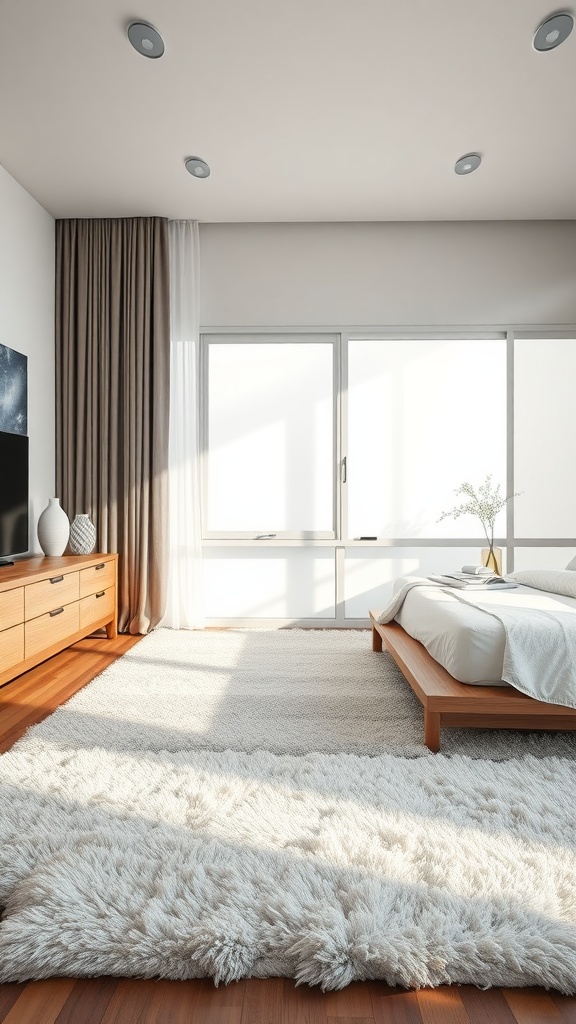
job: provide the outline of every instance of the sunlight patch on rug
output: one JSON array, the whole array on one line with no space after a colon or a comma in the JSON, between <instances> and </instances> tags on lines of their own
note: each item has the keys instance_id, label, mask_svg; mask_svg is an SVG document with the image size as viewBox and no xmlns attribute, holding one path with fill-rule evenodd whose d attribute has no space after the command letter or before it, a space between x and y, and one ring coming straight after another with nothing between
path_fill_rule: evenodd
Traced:
<instances>
[{"instance_id":1,"label":"sunlight patch on rug","mask_svg":"<svg viewBox=\"0 0 576 1024\"><path fill-rule=\"evenodd\" d=\"M161 629L151 633L42 724L42 736L56 744L107 747L113 750L268 750L278 753L305 754L310 751L375 755L387 752L411 756L431 756L423 741L423 714L421 705L389 655L372 653L370 631L336 630L269 630L179 631ZM574 733L526 733L515 731L449 729L442 732L442 752L498 759L525 755L575 757L576 746Z\"/></svg>"}]
</instances>

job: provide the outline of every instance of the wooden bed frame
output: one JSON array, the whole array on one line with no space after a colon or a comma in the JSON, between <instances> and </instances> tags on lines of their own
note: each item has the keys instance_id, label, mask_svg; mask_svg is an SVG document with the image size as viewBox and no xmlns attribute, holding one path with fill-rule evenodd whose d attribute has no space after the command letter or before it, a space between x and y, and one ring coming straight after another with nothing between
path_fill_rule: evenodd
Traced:
<instances>
[{"instance_id":1,"label":"wooden bed frame","mask_svg":"<svg viewBox=\"0 0 576 1024\"><path fill-rule=\"evenodd\" d=\"M424 742L432 752L440 751L440 732L442 727L499 728L534 730L576 730L576 710L535 700L510 687L480 686L460 683L432 658L423 645L408 635L398 623L379 624L380 611L370 611L373 651L381 653L384 644L422 704L424 712Z\"/></svg>"}]
</instances>

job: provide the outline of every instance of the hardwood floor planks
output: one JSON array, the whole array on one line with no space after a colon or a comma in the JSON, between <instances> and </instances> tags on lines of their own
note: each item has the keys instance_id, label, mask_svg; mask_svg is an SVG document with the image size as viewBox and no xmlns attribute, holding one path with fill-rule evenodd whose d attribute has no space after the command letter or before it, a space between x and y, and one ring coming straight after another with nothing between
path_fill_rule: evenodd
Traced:
<instances>
[{"instance_id":1,"label":"hardwood floor planks","mask_svg":"<svg viewBox=\"0 0 576 1024\"><path fill-rule=\"evenodd\" d=\"M289 979L252 979L217 988L208 979L184 981L101 978L97 979L52 979L24 984L0 984L0 1023L5 1024L469 1024L576 1024L576 999L533 988L483 991L470 986L420 990L416 992L392 989L382 983L355 983L350 991L323 993L317 988L296 985ZM366 1009L366 992L370 997L370 1011L360 1014L360 1008Z\"/></svg>"},{"instance_id":2,"label":"hardwood floor planks","mask_svg":"<svg viewBox=\"0 0 576 1024\"><path fill-rule=\"evenodd\" d=\"M8 983L0 986L0 1021L4 1021L7 1014L24 990L25 985L21 983Z\"/></svg>"},{"instance_id":3,"label":"hardwood floor planks","mask_svg":"<svg viewBox=\"0 0 576 1024\"><path fill-rule=\"evenodd\" d=\"M392 988L380 982L369 982L368 986L370 991L375 1024L423 1024L423 1019L420 1010L416 992L408 991L397 988Z\"/></svg>"},{"instance_id":4,"label":"hardwood floor planks","mask_svg":"<svg viewBox=\"0 0 576 1024\"><path fill-rule=\"evenodd\" d=\"M369 988L365 983L354 982L344 989L333 992L327 992L325 996L328 1016L337 1017L357 1017L361 1018L373 1016L372 1002Z\"/></svg>"},{"instance_id":5,"label":"hardwood floor planks","mask_svg":"<svg viewBox=\"0 0 576 1024\"><path fill-rule=\"evenodd\" d=\"M470 1024L469 1017L462 1001L457 987L442 986L432 990L418 990L417 995L418 1004L424 1024Z\"/></svg>"},{"instance_id":6,"label":"hardwood floor planks","mask_svg":"<svg viewBox=\"0 0 576 1024\"><path fill-rule=\"evenodd\" d=\"M54 1024L101 1024L102 1018L118 984L118 979L110 977L89 979L80 979L76 980L71 992L57 1018Z\"/></svg>"},{"instance_id":7,"label":"hardwood floor planks","mask_svg":"<svg viewBox=\"0 0 576 1024\"><path fill-rule=\"evenodd\" d=\"M472 986L460 986L458 990L460 997L467 1012L471 1024L516 1024L516 1020L501 990L497 989L481 990Z\"/></svg>"},{"instance_id":8,"label":"hardwood floor planks","mask_svg":"<svg viewBox=\"0 0 576 1024\"><path fill-rule=\"evenodd\" d=\"M75 983L75 979L48 979L40 981L34 981L25 986L21 994L3 1020L3 1024L54 1024Z\"/></svg>"},{"instance_id":9,"label":"hardwood floor planks","mask_svg":"<svg viewBox=\"0 0 576 1024\"><path fill-rule=\"evenodd\" d=\"M576 1000L575 998L553 993L549 993L555 1005L561 1014L562 1024L576 1024Z\"/></svg>"},{"instance_id":10,"label":"hardwood floor planks","mask_svg":"<svg viewBox=\"0 0 576 1024\"><path fill-rule=\"evenodd\" d=\"M108 978L86 979L59 978L22 984L0 984L0 1024L576 1024L576 999L534 988L483 991L470 986L457 986L414 992L389 987L383 982L355 983L340 992L323 993L317 988L298 986L290 979L252 979L216 988L210 980L180 982ZM0 751L7 750L29 725L43 718L141 639L122 634L116 640L94 637L82 641L0 689Z\"/></svg>"},{"instance_id":11,"label":"hardwood floor planks","mask_svg":"<svg viewBox=\"0 0 576 1024\"><path fill-rule=\"evenodd\" d=\"M374 1017L357 1017L345 1016L347 1017L339 1016L331 1016L327 1018L327 1024L374 1024Z\"/></svg>"},{"instance_id":12,"label":"hardwood floor planks","mask_svg":"<svg viewBox=\"0 0 576 1024\"><path fill-rule=\"evenodd\" d=\"M328 995L322 992L318 987L298 986L290 979L285 979L283 996L282 1019L285 1024L327 1024L328 1000ZM371 1016L369 1024L374 1024Z\"/></svg>"},{"instance_id":13,"label":"hardwood floor planks","mask_svg":"<svg viewBox=\"0 0 576 1024\"><path fill-rule=\"evenodd\" d=\"M189 1024L193 1020L198 1002L198 983L194 981L183 981L159 980L154 983L154 988L150 1002L143 1012L138 1024Z\"/></svg>"},{"instance_id":14,"label":"hardwood floor planks","mask_svg":"<svg viewBox=\"0 0 576 1024\"><path fill-rule=\"evenodd\" d=\"M247 979L241 1019L241 1024L286 1024L289 1019L284 1013L284 999L285 979L274 978L265 980L255 979Z\"/></svg>"},{"instance_id":15,"label":"hardwood floor planks","mask_svg":"<svg viewBox=\"0 0 576 1024\"><path fill-rule=\"evenodd\" d=\"M156 981L147 979L119 979L116 987L101 1019L100 1024L142 1024L142 1020L151 1002Z\"/></svg>"},{"instance_id":16,"label":"hardwood floor planks","mask_svg":"<svg viewBox=\"0 0 576 1024\"><path fill-rule=\"evenodd\" d=\"M560 1011L549 994L536 988L512 988L503 990L503 994L515 1017L518 1024L563 1024L562 1017Z\"/></svg>"},{"instance_id":17,"label":"hardwood floor planks","mask_svg":"<svg viewBox=\"0 0 576 1024\"><path fill-rule=\"evenodd\" d=\"M197 998L194 1010L188 1019L191 1024L240 1024L241 1021L247 982L243 981L234 982L229 985L222 985L217 988L210 979L199 979L195 984L197 991Z\"/></svg>"}]
</instances>

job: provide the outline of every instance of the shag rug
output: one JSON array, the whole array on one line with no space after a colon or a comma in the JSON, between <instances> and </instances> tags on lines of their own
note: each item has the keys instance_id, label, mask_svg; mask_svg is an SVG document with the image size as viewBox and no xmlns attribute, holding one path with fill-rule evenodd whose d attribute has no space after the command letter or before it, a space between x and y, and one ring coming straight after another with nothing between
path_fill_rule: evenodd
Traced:
<instances>
[{"instance_id":1,"label":"shag rug","mask_svg":"<svg viewBox=\"0 0 576 1024\"><path fill-rule=\"evenodd\" d=\"M357 979L381 979L406 988L465 982L481 986L545 985L573 995L576 990L576 763L572 758L529 754L497 761L458 754L402 757L389 753L309 752L296 754L263 749L269 727L271 747L297 742L298 722L291 722L281 690L293 680L292 661L302 684L289 689L301 709L306 680L314 703L330 702L325 724L335 744L345 745L339 722L347 683L349 707L366 682L364 669L370 661L382 666L381 656L351 657L369 644L369 635L305 632L302 637L290 632L249 637L225 633L152 635L111 669L49 718L33 728L0 761L0 982L59 975L109 975L178 978L210 976L218 983L243 977L287 976L332 990ZM198 738L210 735L222 745L249 726L249 708L264 719L248 740L254 751L198 749ZM240 686L242 674L272 644L277 640L266 692ZM331 643L340 655L329 663L339 696L330 701L328 678L320 689L320 653L327 656ZM191 662L188 697L182 695L187 672L181 667L176 681L168 666L183 659L187 648ZM214 679L216 696L201 703L197 683L202 672ZM354 738L375 719L366 714L349 733ZM215 725L228 705L233 726ZM239 709L233 693L247 693L246 706ZM312 737L311 714L304 721L305 736ZM224 678L232 682L228 699Z\"/></svg>"},{"instance_id":2,"label":"shag rug","mask_svg":"<svg viewBox=\"0 0 576 1024\"><path fill-rule=\"evenodd\" d=\"M43 724L43 735L57 745L100 747L114 751L265 750L277 753L306 754L310 751L370 755L432 756L423 742L423 709L389 654L372 652L369 630L276 630L182 631L159 629L146 637ZM442 753L499 759L527 755L576 757L576 734L564 733L527 733L519 731L449 729L442 732Z\"/></svg>"}]
</instances>

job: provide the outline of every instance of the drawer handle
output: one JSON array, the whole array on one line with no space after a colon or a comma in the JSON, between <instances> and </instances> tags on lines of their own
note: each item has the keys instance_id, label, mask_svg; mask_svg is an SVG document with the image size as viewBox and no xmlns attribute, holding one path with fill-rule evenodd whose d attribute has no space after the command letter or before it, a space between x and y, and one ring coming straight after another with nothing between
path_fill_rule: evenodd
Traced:
<instances>
[{"instance_id":1,"label":"drawer handle","mask_svg":"<svg viewBox=\"0 0 576 1024\"><path fill-rule=\"evenodd\" d=\"M94 567L96 571L100 570L105 568L106 563L101 563L99 564L98 564Z\"/></svg>"},{"instance_id":2,"label":"drawer handle","mask_svg":"<svg viewBox=\"0 0 576 1024\"><path fill-rule=\"evenodd\" d=\"M97 592L95 596L97 599L102 597L105 596L105 591L101 591L103 592Z\"/></svg>"},{"instance_id":3,"label":"drawer handle","mask_svg":"<svg viewBox=\"0 0 576 1024\"><path fill-rule=\"evenodd\" d=\"M64 577L65 576L61 575L56 577L50 578L49 583L54 584L59 583L63 581Z\"/></svg>"},{"instance_id":4,"label":"drawer handle","mask_svg":"<svg viewBox=\"0 0 576 1024\"><path fill-rule=\"evenodd\" d=\"M53 617L58 615L64 612L64 607L61 607L56 609L49 612L50 617Z\"/></svg>"}]
</instances>

